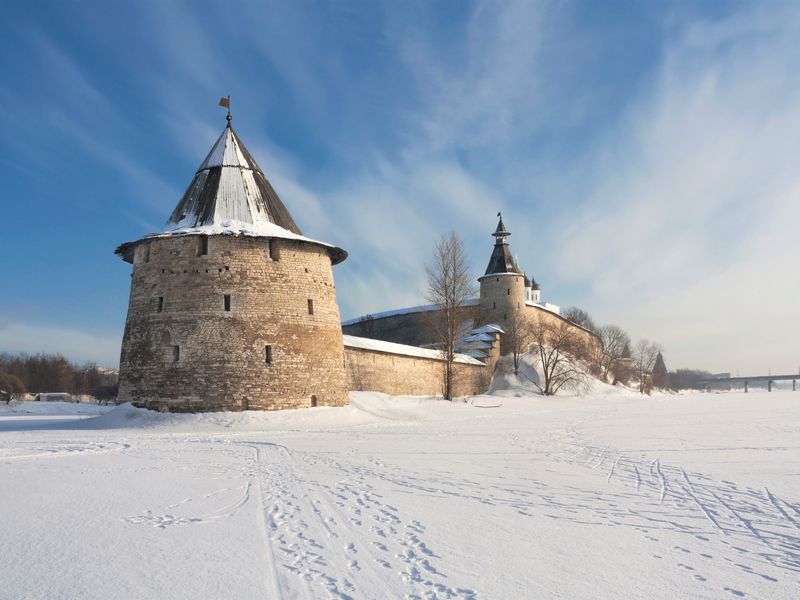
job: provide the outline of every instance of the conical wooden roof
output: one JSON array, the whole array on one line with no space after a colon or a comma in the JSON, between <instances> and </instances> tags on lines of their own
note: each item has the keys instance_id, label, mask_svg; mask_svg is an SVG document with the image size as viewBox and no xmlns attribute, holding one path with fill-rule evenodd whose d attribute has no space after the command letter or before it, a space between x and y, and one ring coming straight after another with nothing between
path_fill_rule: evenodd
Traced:
<instances>
[{"instance_id":1,"label":"conical wooden roof","mask_svg":"<svg viewBox=\"0 0 800 600\"><path fill-rule=\"evenodd\" d=\"M492 235L495 239L495 245L486 270L484 276L496 274L517 274L522 275L523 273L511 254L507 238L511 234L504 226L501 215L498 212L499 221L496 230Z\"/></svg>"},{"instance_id":2,"label":"conical wooden roof","mask_svg":"<svg viewBox=\"0 0 800 600\"><path fill-rule=\"evenodd\" d=\"M176 228L187 227L191 228L220 225L227 221L251 224L271 223L296 234L302 233L262 171L233 129L229 122L196 172L192 181L167 222L167 226Z\"/></svg>"},{"instance_id":3,"label":"conical wooden roof","mask_svg":"<svg viewBox=\"0 0 800 600\"><path fill-rule=\"evenodd\" d=\"M342 262L347 256L347 252L333 245L303 236L299 228L258 165L232 128L229 114L227 125L196 172L189 186L168 220L164 231L149 234L140 240L121 244L115 252L128 262L132 262L134 248L141 240L176 235L237 235L288 239L311 243L328 249L333 265Z\"/></svg>"}]
</instances>

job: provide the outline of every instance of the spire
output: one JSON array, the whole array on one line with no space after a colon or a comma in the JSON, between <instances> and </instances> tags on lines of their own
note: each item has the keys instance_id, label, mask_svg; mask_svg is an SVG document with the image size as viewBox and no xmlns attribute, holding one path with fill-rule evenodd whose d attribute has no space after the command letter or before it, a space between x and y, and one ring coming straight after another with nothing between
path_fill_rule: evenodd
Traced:
<instances>
[{"instance_id":1,"label":"spire","mask_svg":"<svg viewBox=\"0 0 800 600\"><path fill-rule=\"evenodd\" d=\"M191 183L167 222L171 229L211 226L231 222L255 225L270 223L296 234L301 232L261 169L252 157L232 128L230 111L226 117L227 125L196 172ZM219 103L229 109L229 102L224 97Z\"/></svg>"},{"instance_id":2,"label":"spire","mask_svg":"<svg viewBox=\"0 0 800 600\"><path fill-rule=\"evenodd\" d=\"M511 234L506 229L500 212L497 213L499 220L496 230L491 236L495 237L495 245L485 275L508 273L518 274L523 275L522 271L512 256L507 239Z\"/></svg>"},{"instance_id":3,"label":"spire","mask_svg":"<svg viewBox=\"0 0 800 600\"><path fill-rule=\"evenodd\" d=\"M499 221L496 229L492 236L496 238L498 243L502 243L506 244L508 243L505 238L511 235L506 229L502 220L501 212L498 212L497 215Z\"/></svg>"}]
</instances>

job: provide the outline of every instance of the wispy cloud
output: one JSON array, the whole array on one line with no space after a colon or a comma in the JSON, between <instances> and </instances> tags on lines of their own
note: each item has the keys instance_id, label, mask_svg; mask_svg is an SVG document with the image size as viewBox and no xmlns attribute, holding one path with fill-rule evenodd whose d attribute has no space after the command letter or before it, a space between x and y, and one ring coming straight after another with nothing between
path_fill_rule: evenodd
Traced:
<instances>
[{"instance_id":1,"label":"wispy cloud","mask_svg":"<svg viewBox=\"0 0 800 600\"><path fill-rule=\"evenodd\" d=\"M759 6L731 5L709 17L703 6L640 5L638 17L604 6L541 2L478 0L452 4L383 2L352 9L350 5L287 3L211 5L202 14L189 5L159 2L137 20L123 6L111 14L75 7L81 43L37 26L14 39L31 65L17 85L31 101L0 115L4 127L27 138L11 150L26 156L25 169L55 181L75 162L86 162L114 178L108 186L128 192L118 211L130 221L125 234L165 219L224 123L214 106L220 94L233 94L236 127L307 235L342 245L351 257L334 271L344 317L421 302L424 284L423 265L439 235L454 229L464 238L477 278L489 257L494 214L503 209L513 233L512 247L543 286L548 301L581 305L602 322L616 322L635 335L659 339L667 348L668 365L734 369L794 368L799 349L781 324L796 321L797 278L789 277L800 254L796 235L798 184L797 169L800 86L795 76L800 65L800 10L792 4ZM0 106L13 106L19 90L0 85ZM90 46L104 60L79 55L83 43ZM41 71L48 79L27 78Z\"/></svg>"},{"instance_id":2,"label":"wispy cloud","mask_svg":"<svg viewBox=\"0 0 800 600\"><path fill-rule=\"evenodd\" d=\"M627 119L606 138L591 162L574 167L601 174L575 187L574 194L586 199L578 209L564 215L552 239L559 252L554 255L563 281L590 281L591 291L584 304L604 318L628 325L636 334L659 338L681 365L702 365L717 369L765 370L770 367L794 370L800 350L799 342L777 333L799 316L794 299L800 291L800 279L788 275L800 254L796 228L800 179L795 165L800 145L800 87L794 77L800 58L796 44L798 14L740 15L721 22L696 23L674 33L651 90L630 102Z\"/></svg>"}]
</instances>

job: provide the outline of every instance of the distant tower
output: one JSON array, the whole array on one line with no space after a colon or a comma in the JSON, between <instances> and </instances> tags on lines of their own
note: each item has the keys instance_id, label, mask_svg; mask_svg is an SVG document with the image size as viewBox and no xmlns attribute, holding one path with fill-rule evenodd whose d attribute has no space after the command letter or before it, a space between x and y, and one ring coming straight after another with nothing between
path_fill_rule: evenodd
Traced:
<instances>
[{"instance_id":1,"label":"distant tower","mask_svg":"<svg viewBox=\"0 0 800 600\"><path fill-rule=\"evenodd\" d=\"M133 265L130 299L121 352L119 400L159 410L190 411L264 409L347 404L342 334L332 268L348 256L343 249L304 237L262 171L234 131L228 115L228 124L199 168L168 222L165 230L119 246L115 253Z\"/></svg>"},{"instance_id":2,"label":"distant tower","mask_svg":"<svg viewBox=\"0 0 800 600\"><path fill-rule=\"evenodd\" d=\"M651 378L653 388L666 388L667 376L668 373L661 351L657 355L655 363L653 368Z\"/></svg>"},{"instance_id":3,"label":"distant tower","mask_svg":"<svg viewBox=\"0 0 800 600\"><path fill-rule=\"evenodd\" d=\"M507 239L511 234L505 227L500 214L498 213L499 220L496 230L492 235L495 239L495 245L488 265L485 274L478 279L480 283L479 320L482 324L495 323L502 326L509 321L517 311L524 310L526 299L525 276L512 256Z\"/></svg>"}]
</instances>

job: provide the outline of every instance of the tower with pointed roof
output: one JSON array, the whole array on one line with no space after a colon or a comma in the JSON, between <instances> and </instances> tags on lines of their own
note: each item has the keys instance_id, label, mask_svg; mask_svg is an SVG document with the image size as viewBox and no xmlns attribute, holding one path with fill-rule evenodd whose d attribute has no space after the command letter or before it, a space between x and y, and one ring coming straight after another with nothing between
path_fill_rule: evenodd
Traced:
<instances>
[{"instance_id":1,"label":"tower with pointed roof","mask_svg":"<svg viewBox=\"0 0 800 600\"><path fill-rule=\"evenodd\" d=\"M495 323L502 326L510 321L516 313L525 309L526 297L526 276L512 256L508 241L510 234L503 222L502 215L498 213L498 226L492 235L495 239L494 247L485 274L478 279L480 286L479 311L479 320L482 324Z\"/></svg>"},{"instance_id":2,"label":"tower with pointed roof","mask_svg":"<svg viewBox=\"0 0 800 600\"><path fill-rule=\"evenodd\" d=\"M665 388L667 383L668 373L662 353L658 352L651 375L652 386L656 388Z\"/></svg>"},{"instance_id":3,"label":"tower with pointed roof","mask_svg":"<svg viewBox=\"0 0 800 600\"><path fill-rule=\"evenodd\" d=\"M115 253L133 266L130 299L121 352L119 400L159 410L182 411L273 409L347 404L343 341L332 268L348 256L342 248L304 236L262 171L234 130L229 122L198 169L163 230L120 245Z\"/></svg>"}]
</instances>

